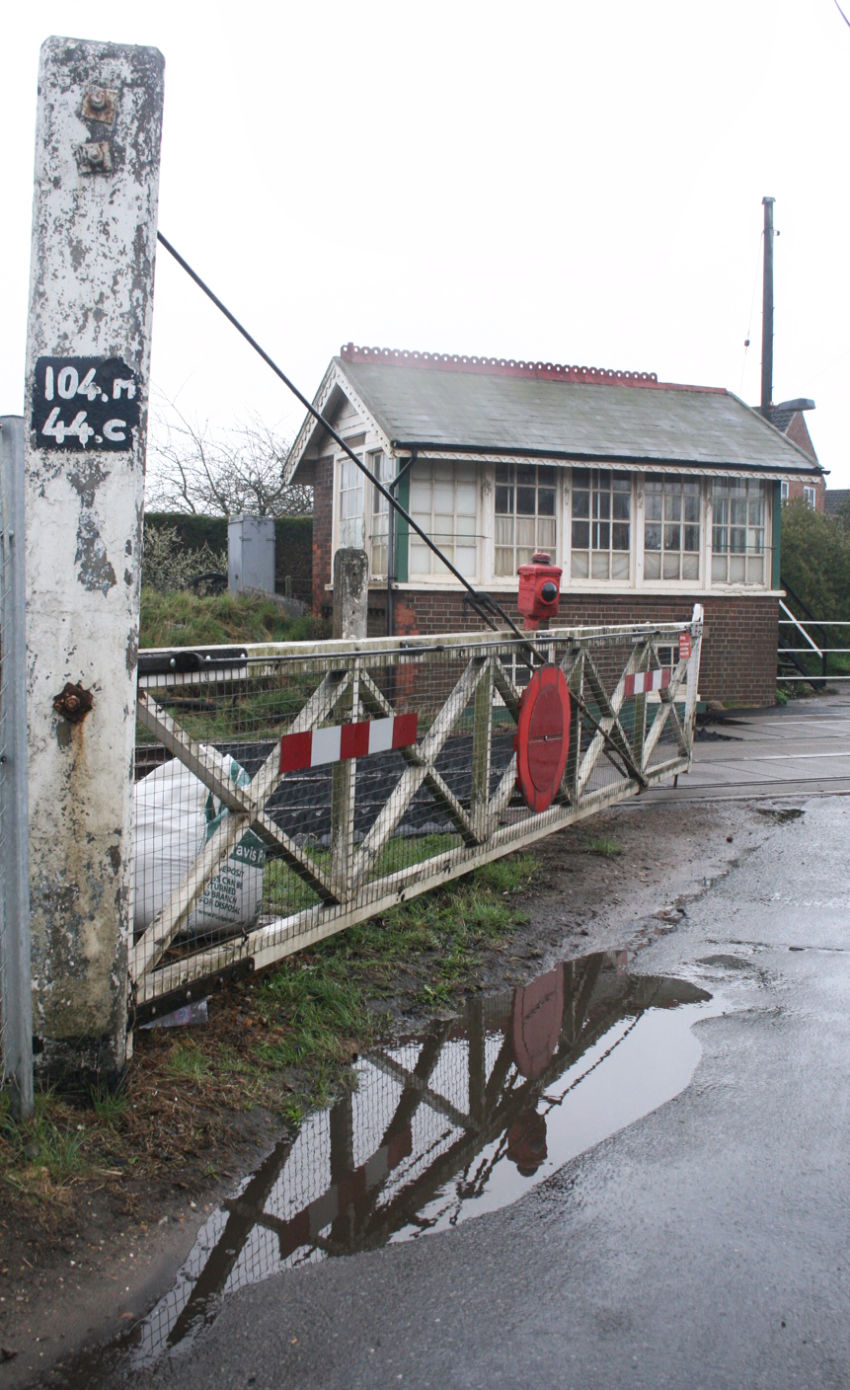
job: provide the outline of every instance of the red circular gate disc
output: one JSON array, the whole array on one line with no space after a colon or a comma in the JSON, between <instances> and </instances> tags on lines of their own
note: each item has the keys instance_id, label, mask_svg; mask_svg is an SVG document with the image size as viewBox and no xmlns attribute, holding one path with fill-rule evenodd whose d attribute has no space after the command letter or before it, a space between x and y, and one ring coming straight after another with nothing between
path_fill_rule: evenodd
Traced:
<instances>
[{"instance_id":1,"label":"red circular gate disc","mask_svg":"<svg viewBox=\"0 0 850 1390\"><path fill-rule=\"evenodd\" d=\"M571 712L569 688L563 671L555 665L546 665L536 670L522 695L515 744L517 756L517 783L529 809L541 813L552 803L559 789L568 758Z\"/></svg>"}]
</instances>

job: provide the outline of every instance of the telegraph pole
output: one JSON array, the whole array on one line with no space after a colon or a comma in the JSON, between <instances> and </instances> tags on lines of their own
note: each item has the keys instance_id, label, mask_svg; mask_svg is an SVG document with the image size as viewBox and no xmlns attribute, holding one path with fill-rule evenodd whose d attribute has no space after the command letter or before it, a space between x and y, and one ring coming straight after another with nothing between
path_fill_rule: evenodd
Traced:
<instances>
[{"instance_id":1,"label":"telegraph pole","mask_svg":"<svg viewBox=\"0 0 850 1390\"><path fill-rule=\"evenodd\" d=\"M774 197L764 197L763 299L761 396L760 407L762 415L769 416L772 404L773 374L774 299L773 294L773 250L774 234L773 213Z\"/></svg>"}]
</instances>

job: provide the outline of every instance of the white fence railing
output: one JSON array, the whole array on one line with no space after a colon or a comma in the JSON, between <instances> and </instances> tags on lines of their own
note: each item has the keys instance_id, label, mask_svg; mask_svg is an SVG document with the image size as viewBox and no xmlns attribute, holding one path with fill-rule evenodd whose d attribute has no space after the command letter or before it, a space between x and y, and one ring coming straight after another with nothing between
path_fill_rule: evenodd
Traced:
<instances>
[{"instance_id":1,"label":"white fence railing","mask_svg":"<svg viewBox=\"0 0 850 1390\"><path fill-rule=\"evenodd\" d=\"M703 618L698 608L690 623L557 630L520 639L504 634L462 635L183 651L141 653L136 798L136 939L130 959L136 1010L155 1013L167 999L192 997L202 982L240 964L259 968L605 807L690 766ZM550 806L536 812L517 794L517 733L525 688L539 663L564 673L572 715L568 746L546 718L524 725L526 773L550 775L560 749L567 757Z\"/></svg>"},{"instance_id":2,"label":"white fence railing","mask_svg":"<svg viewBox=\"0 0 850 1390\"><path fill-rule=\"evenodd\" d=\"M784 602L780 602L779 637L778 662L778 678L783 682L810 684L814 689L821 688L827 681L841 683L850 680L850 621L798 618Z\"/></svg>"}]
</instances>

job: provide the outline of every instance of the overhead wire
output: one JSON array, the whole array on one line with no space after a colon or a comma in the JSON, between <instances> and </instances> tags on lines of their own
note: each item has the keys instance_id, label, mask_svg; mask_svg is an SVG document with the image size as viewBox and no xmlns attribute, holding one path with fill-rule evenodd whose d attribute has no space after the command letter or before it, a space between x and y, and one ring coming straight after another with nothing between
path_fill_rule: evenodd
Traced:
<instances>
[{"instance_id":1,"label":"overhead wire","mask_svg":"<svg viewBox=\"0 0 850 1390\"><path fill-rule=\"evenodd\" d=\"M485 623L494 631L498 630L492 616L497 615L522 643L531 665L545 665L546 659L493 596L476 590L398 500L393 491L388 489L339 434L332 425L298 388L266 351L159 229L158 241L317 422L325 429L337 445L367 478L395 511L412 529L462 586L466 592L468 601ZM603 741L605 757L627 778L634 778L642 788L647 785L646 779L635 761L593 715L587 705L576 692L570 692L581 714Z\"/></svg>"},{"instance_id":2,"label":"overhead wire","mask_svg":"<svg viewBox=\"0 0 850 1390\"><path fill-rule=\"evenodd\" d=\"M493 596L478 592L398 500L395 496L352 449L331 424L297 387L259 343L164 235L159 229L156 236L159 242L296 398L310 415L323 427L341 450L369 480L380 494L441 562L466 591L468 600L485 623L494 630L499 630L491 615L496 614L513 633L522 639L536 662L541 662L541 656Z\"/></svg>"}]
</instances>

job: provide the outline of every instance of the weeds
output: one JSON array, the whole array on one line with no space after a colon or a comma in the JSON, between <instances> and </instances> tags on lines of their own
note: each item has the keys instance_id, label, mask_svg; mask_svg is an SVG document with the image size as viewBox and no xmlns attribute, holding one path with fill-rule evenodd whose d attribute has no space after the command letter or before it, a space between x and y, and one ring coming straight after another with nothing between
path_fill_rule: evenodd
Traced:
<instances>
[{"instance_id":1,"label":"weeds","mask_svg":"<svg viewBox=\"0 0 850 1390\"><path fill-rule=\"evenodd\" d=\"M115 1125L127 1111L128 1102L124 1088L114 1092L102 1087L91 1091L90 1095L92 1111L97 1119L107 1125Z\"/></svg>"},{"instance_id":2,"label":"weeds","mask_svg":"<svg viewBox=\"0 0 850 1390\"><path fill-rule=\"evenodd\" d=\"M75 1121L73 1110L48 1091L36 1095L33 1115L22 1124L13 1120L7 1095L0 1096L0 1152L4 1158L5 1181L20 1191L34 1197L59 1196L86 1167L85 1148L86 1126Z\"/></svg>"},{"instance_id":3,"label":"weeds","mask_svg":"<svg viewBox=\"0 0 850 1390\"><path fill-rule=\"evenodd\" d=\"M208 1081L212 1074L212 1064L199 1045L193 1042L181 1042L174 1043L167 1060L166 1067L168 1074L176 1078L188 1080L197 1084Z\"/></svg>"},{"instance_id":4,"label":"weeds","mask_svg":"<svg viewBox=\"0 0 850 1390\"><path fill-rule=\"evenodd\" d=\"M607 838L598 838L588 842L587 847L587 853L608 857L616 857L623 853L623 848L615 840Z\"/></svg>"},{"instance_id":5,"label":"weeds","mask_svg":"<svg viewBox=\"0 0 850 1390\"><path fill-rule=\"evenodd\" d=\"M265 600L253 595L198 596L187 591L164 593L152 588L142 588L140 617L140 647L170 647L277 641L305 641L320 638L326 626L309 615L296 618L289 617L272 597Z\"/></svg>"},{"instance_id":6,"label":"weeds","mask_svg":"<svg viewBox=\"0 0 850 1390\"><path fill-rule=\"evenodd\" d=\"M236 984L210 1008L210 1024L191 1038L154 1030L139 1033L125 1086L116 1094L95 1090L86 1109L77 1109L49 1092L38 1093L33 1119L22 1125L12 1119L8 1095L0 1091L0 1194L0 1200L21 1200L37 1220L47 1221L78 1184L112 1182L118 1192L131 1174L141 1182L179 1172L183 1186L192 1170L199 1178L215 1169L217 1142L232 1142L233 1114L259 1106L295 1131L310 1108L326 1103L351 1081L351 1061L389 1027L380 1003L390 994L422 1009L448 1009L465 989L484 949L510 932L525 916L509 898L528 885L537 868L532 857L519 855L495 863L314 946L250 983ZM450 837L429 837L425 850L430 858ZM415 843L403 843L401 854L416 855Z\"/></svg>"}]
</instances>

